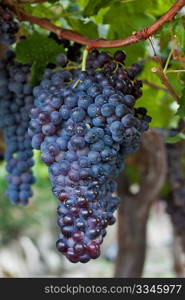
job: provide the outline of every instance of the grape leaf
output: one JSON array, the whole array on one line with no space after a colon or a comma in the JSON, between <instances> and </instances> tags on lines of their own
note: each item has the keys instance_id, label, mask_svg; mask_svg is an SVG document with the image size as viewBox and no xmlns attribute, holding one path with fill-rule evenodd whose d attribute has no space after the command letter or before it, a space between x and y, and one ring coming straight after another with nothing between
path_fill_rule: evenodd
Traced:
<instances>
[{"instance_id":1,"label":"grape leaf","mask_svg":"<svg viewBox=\"0 0 185 300\"><path fill-rule=\"evenodd\" d=\"M144 86L143 91L143 95L136 103L136 107L144 107L147 109L148 113L152 118L152 121L150 125L152 127L162 128L169 127L174 117L175 112L171 109L171 105L172 101L171 97L167 95L164 91L160 90L157 90L147 86Z\"/></svg>"},{"instance_id":2,"label":"grape leaf","mask_svg":"<svg viewBox=\"0 0 185 300\"><path fill-rule=\"evenodd\" d=\"M158 17L160 16L168 10L174 4L174 0L156 0L152 1L144 0L142 1L146 8L147 12L154 15ZM141 0L139 3L140 4Z\"/></svg>"},{"instance_id":3,"label":"grape leaf","mask_svg":"<svg viewBox=\"0 0 185 300\"><path fill-rule=\"evenodd\" d=\"M105 1L99 0L81 0L80 3L84 8L83 16L88 17L96 15L99 11L99 10L108 6L110 6L111 11L113 7L118 4L130 6L129 10L133 12L133 13L137 13L138 11L142 11L148 13L158 16L165 12L174 4L173 0L165 0L165 4L163 0L148 1L148 0L137 1L119 0L103 0Z\"/></svg>"},{"instance_id":4,"label":"grape leaf","mask_svg":"<svg viewBox=\"0 0 185 300\"><path fill-rule=\"evenodd\" d=\"M170 31L169 27L169 23L166 23L162 28L156 35L156 36L159 40L159 42L161 53L163 53L163 56L168 56L169 52L169 42L171 39Z\"/></svg>"},{"instance_id":5,"label":"grape leaf","mask_svg":"<svg viewBox=\"0 0 185 300\"><path fill-rule=\"evenodd\" d=\"M140 79L149 83L155 83L158 87L157 89L150 86L146 83L144 83L143 92L143 96L136 102L136 106L138 107L143 106L148 110L148 113L152 118L151 126L161 128L168 127L171 125L171 121L175 118L174 116L176 111L171 108L173 101L172 97L168 94L167 94L165 90L161 89L165 87L161 84L159 77L153 72L152 73L152 68L157 67L158 67L158 65L155 61L151 60L149 60L145 62L145 66L143 71L139 77L139 79Z\"/></svg>"},{"instance_id":6,"label":"grape leaf","mask_svg":"<svg viewBox=\"0 0 185 300\"><path fill-rule=\"evenodd\" d=\"M182 49L182 51L185 51L185 16L177 16L175 20L174 18L173 27L173 32L175 36L176 42L177 40L178 46L180 46Z\"/></svg>"},{"instance_id":7,"label":"grape leaf","mask_svg":"<svg viewBox=\"0 0 185 300\"><path fill-rule=\"evenodd\" d=\"M111 3L112 5L112 2L115 2L115 0L111 1L113 0L103 0L105 1L99 0L88 0L83 12L83 16L86 17L93 16L97 14L101 8L103 8L107 6Z\"/></svg>"},{"instance_id":8,"label":"grape leaf","mask_svg":"<svg viewBox=\"0 0 185 300\"><path fill-rule=\"evenodd\" d=\"M94 22L90 21L89 22L85 22L79 19L72 17L69 18L65 18L72 29L78 32L80 32L80 34L84 35L90 38L98 38L98 30L97 26Z\"/></svg>"},{"instance_id":9,"label":"grape leaf","mask_svg":"<svg viewBox=\"0 0 185 300\"><path fill-rule=\"evenodd\" d=\"M34 34L29 36L25 39L20 41L16 46L15 52L16 52L16 60L24 64L28 63L32 63L32 84L34 85L38 83L42 77L44 70L48 63L55 63L55 59L57 54L61 53L65 53L64 47L62 45L58 45L55 41L42 34L35 32Z\"/></svg>"},{"instance_id":10,"label":"grape leaf","mask_svg":"<svg viewBox=\"0 0 185 300\"><path fill-rule=\"evenodd\" d=\"M168 51L171 46L169 43L169 42L174 40L175 42L175 44L177 44L179 49L177 50L184 51L185 49L185 17L180 15L178 15L174 18L173 22L164 24L160 31L158 32L156 36L159 38L160 47L164 54ZM173 36L172 34L173 31Z\"/></svg>"},{"instance_id":11,"label":"grape leaf","mask_svg":"<svg viewBox=\"0 0 185 300\"><path fill-rule=\"evenodd\" d=\"M143 13L144 9L143 7L143 11L137 6L135 7L132 3L122 3L116 2L106 13L103 18L103 24L109 24L108 39L121 39L125 37L130 36L132 32L140 30L149 25L155 19L147 14ZM146 42L141 42L128 47L129 54L127 57L127 64L133 63L140 58L143 58L146 52ZM137 8L137 17L134 17L136 8Z\"/></svg>"},{"instance_id":12,"label":"grape leaf","mask_svg":"<svg viewBox=\"0 0 185 300\"><path fill-rule=\"evenodd\" d=\"M47 18L51 20L57 20L59 16L59 13L62 13L56 9L51 9L52 6L59 4L56 2L54 3L49 3L51 4L45 3L38 3L38 4L33 6L28 4L25 4L26 8L26 11L35 16L40 17Z\"/></svg>"}]
</instances>

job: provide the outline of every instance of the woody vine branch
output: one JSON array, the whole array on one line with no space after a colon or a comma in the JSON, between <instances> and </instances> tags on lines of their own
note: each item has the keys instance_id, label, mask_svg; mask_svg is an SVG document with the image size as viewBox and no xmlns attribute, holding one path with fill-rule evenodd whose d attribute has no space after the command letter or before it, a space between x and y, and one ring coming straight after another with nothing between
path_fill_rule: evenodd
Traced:
<instances>
[{"instance_id":1,"label":"woody vine branch","mask_svg":"<svg viewBox=\"0 0 185 300\"><path fill-rule=\"evenodd\" d=\"M57 26L51 23L49 19L36 17L31 15L27 14L24 9L15 3L15 1L9 0L5 0L4 3L8 5L20 21L27 21L33 24L39 25L41 27L53 32L59 36L57 37L63 38L80 43L81 44L86 45L88 50L95 48L112 48L121 47L133 44L141 41L146 40L160 29L167 22L172 20L175 16L185 5L185 0L177 0L171 8L163 15L151 25L141 30L134 33L130 36L122 39L117 40L95 39L91 39L82 35L79 33L72 30L64 29Z\"/></svg>"}]
</instances>

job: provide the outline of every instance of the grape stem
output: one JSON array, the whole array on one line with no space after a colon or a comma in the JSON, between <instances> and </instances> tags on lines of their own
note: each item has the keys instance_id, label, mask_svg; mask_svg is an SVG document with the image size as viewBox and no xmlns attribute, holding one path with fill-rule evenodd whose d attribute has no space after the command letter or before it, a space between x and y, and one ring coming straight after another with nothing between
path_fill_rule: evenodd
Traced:
<instances>
[{"instance_id":1,"label":"grape stem","mask_svg":"<svg viewBox=\"0 0 185 300\"><path fill-rule=\"evenodd\" d=\"M27 21L34 24L39 25L39 26L57 34L59 38L63 38L80 43L81 44L86 45L88 50L95 48L112 48L121 47L133 44L147 39L160 29L166 22L171 21L178 12L183 8L185 4L185 0L177 0L171 8L163 15L151 25L137 32L135 32L130 36L123 39L115 40L107 40L102 38L100 39L90 39L86 37L75 31L61 28L51 23L49 19L36 17L28 14L21 8L16 5L15 6L15 2L9 0L5 0L4 3L8 5L12 11L16 14L17 18L21 21Z\"/></svg>"},{"instance_id":2,"label":"grape stem","mask_svg":"<svg viewBox=\"0 0 185 300\"><path fill-rule=\"evenodd\" d=\"M82 71L86 71L86 65L87 57L89 52L86 48L83 53L82 66Z\"/></svg>"},{"instance_id":3,"label":"grape stem","mask_svg":"<svg viewBox=\"0 0 185 300\"><path fill-rule=\"evenodd\" d=\"M169 80L164 72L162 65L161 59L157 56L154 56L153 58L159 65L159 70L156 70L156 73L159 77L161 81L166 87L169 92L174 99L178 102L181 100L179 96L174 89Z\"/></svg>"},{"instance_id":4,"label":"grape stem","mask_svg":"<svg viewBox=\"0 0 185 300\"><path fill-rule=\"evenodd\" d=\"M185 72L185 70L167 70L166 73L178 73Z\"/></svg>"},{"instance_id":5,"label":"grape stem","mask_svg":"<svg viewBox=\"0 0 185 300\"><path fill-rule=\"evenodd\" d=\"M172 48L168 56L165 66L163 70L164 74L166 74L169 63L172 56L174 50L173 47Z\"/></svg>"}]
</instances>

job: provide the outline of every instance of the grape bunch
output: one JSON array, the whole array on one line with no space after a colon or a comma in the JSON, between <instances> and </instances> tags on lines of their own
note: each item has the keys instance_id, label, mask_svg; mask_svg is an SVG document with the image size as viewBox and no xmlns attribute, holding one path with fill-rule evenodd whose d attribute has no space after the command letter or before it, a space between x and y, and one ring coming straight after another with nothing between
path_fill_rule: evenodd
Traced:
<instances>
[{"instance_id":1,"label":"grape bunch","mask_svg":"<svg viewBox=\"0 0 185 300\"><path fill-rule=\"evenodd\" d=\"M31 169L34 163L32 158L33 154L31 143L31 139L28 133L28 128L30 119L29 115L30 111L33 106L33 101L32 88L28 83L30 69L30 65L23 65L15 61L15 56L12 51L8 51L6 56L0 60L0 127L2 128L5 137L6 149L5 153L6 167L8 174L7 180L8 182L7 196L13 204L18 204L25 205L28 203L28 199L32 196L31 185L34 181L34 178Z\"/></svg>"},{"instance_id":2,"label":"grape bunch","mask_svg":"<svg viewBox=\"0 0 185 300\"><path fill-rule=\"evenodd\" d=\"M19 29L18 23L14 20L12 14L9 9L5 6L0 5L0 42L2 42L8 45L14 44L16 40L15 36Z\"/></svg>"},{"instance_id":3,"label":"grape bunch","mask_svg":"<svg viewBox=\"0 0 185 300\"><path fill-rule=\"evenodd\" d=\"M61 38L60 40L58 37L55 33L51 32L49 35L49 38L51 38L56 41L56 43L63 46L66 51L66 55L69 61L76 62L80 62L80 61L82 54L82 45L76 42L72 43L68 40Z\"/></svg>"},{"instance_id":4,"label":"grape bunch","mask_svg":"<svg viewBox=\"0 0 185 300\"><path fill-rule=\"evenodd\" d=\"M60 200L57 212L58 218L58 224L61 230L56 246L60 252L66 256L73 263L80 262L85 263L100 256L100 246L106 233L106 226L114 224L115 220L113 214L119 203L119 199L116 195L116 184L115 180L124 166L124 157L138 149L143 132L148 129L148 125L151 119L144 108L134 108L135 100L141 96L142 81L136 80L129 77L129 71L123 67L125 52L117 51L113 57L106 53L95 50L89 54L87 61L87 71L77 69L69 71L62 67L56 70L46 69L44 77L39 86L35 87L33 91L35 98L34 107L31 111L31 117L29 133L32 138L32 146L36 149L41 149L41 158L48 167L53 194ZM63 56L63 66L67 65Z\"/></svg>"}]
</instances>

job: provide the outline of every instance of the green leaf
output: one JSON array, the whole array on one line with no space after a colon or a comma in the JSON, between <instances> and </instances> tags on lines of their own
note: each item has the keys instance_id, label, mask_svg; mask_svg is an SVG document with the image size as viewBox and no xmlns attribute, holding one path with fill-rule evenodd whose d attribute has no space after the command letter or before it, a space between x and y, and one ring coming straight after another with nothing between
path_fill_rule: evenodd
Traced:
<instances>
[{"instance_id":1,"label":"green leaf","mask_svg":"<svg viewBox=\"0 0 185 300\"><path fill-rule=\"evenodd\" d=\"M115 2L115 0L92 0L94 1L90 0L85 1L87 2L87 3L84 9L83 16L86 17L93 16L97 14L101 8L107 7L110 3Z\"/></svg>"},{"instance_id":2,"label":"green leaf","mask_svg":"<svg viewBox=\"0 0 185 300\"><path fill-rule=\"evenodd\" d=\"M47 18L51 20L57 20L61 13L61 10L54 9L50 9L55 5L55 7L58 3L55 0L55 3L47 3L49 2L43 3L39 3L36 5L32 5L26 4L26 11L35 16L40 17Z\"/></svg>"},{"instance_id":3,"label":"green leaf","mask_svg":"<svg viewBox=\"0 0 185 300\"><path fill-rule=\"evenodd\" d=\"M174 4L174 0L156 0L152 1L144 0L142 1L146 8L148 12L158 17L165 13L166 11L170 9L170 7Z\"/></svg>"},{"instance_id":4,"label":"green leaf","mask_svg":"<svg viewBox=\"0 0 185 300\"><path fill-rule=\"evenodd\" d=\"M165 139L165 143L172 143L170 144L176 143L182 140L185 140L185 134L181 132L182 133L180 133L173 137L169 137Z\"/></svg>"},{"instance_id":5,"label":"green leaf","mask_svg":"<svg viewBox=\"0 0 185 300\"><path fill-rule=\"evenodd\" d=\"M177 40L178 46L180 46L182 49L182 51L185 51L185 16L180 16L176 17L176 18L173 23L173 32L175 36L176 42Z\"/></svg>"},{"instance_id":6,"label":"green leaf","mask_svg":"<svg viewBox=\"0 0 185 300\"><path fill-rule=\"evenodd\" d=\"M129 36L134 32L142 29L150 24L155 20L154 18L149 15L144 13L144 7L142 7L142 1L141 4L142 9L134 2L125 3L121 3L117 2L112 6L110 8L104 16L103 21L104 24L109 24L108 39L114 40L115 39L122 39L125 37ZM145 56L146 50L146 42L142 42L135 44L128 47L127 64L130 64Z\"/></svg>"},{"instance_id":7,"label":"green leaf","mask_svg":"<svg viewBox=\"0 0 185 300\"><path fill-rule=\"evenodd\" d=\"M155 127L160 128L169 127L176 117L175 116L175 110L173 110L171 106L173 102L173 101L172 97L165 91L161 89L165 87L161 84L159 77L155 74L157 73L152 72L152 69L156 67L157 69L158 65L157 62L153 61L154 60L150 60L145 62L145 64L144 69L139 78L140 79L146 81L150 83L154 83L158 86L158 90L144 83L143 92L143 96L136 102L136 106L138 107L142 106L146 108L148 110L148 114L152 117L151 127Z\"/></svg>"},{"instance_id":8,"label":"green leaf","mask_svg":"<svg viewBox=\"0 0 185 300\"><path fill-rule=\"evenodd\" d=\"M28 36L28 38L20 41L16 46L15 52L16 52L16 60L24 64L28 63L32 63L32 84L34 85L38 83L42 77L44 70L48 63L55 63L55 59L57 55L61 53L65 53L64 47L62 45L58 45L54 40L49 38L46 36L36 32L32 35Z\"/></svg>"},{"instance_id":9,"label":"green leaf","mask_svg":"<svg viewBox=\"0 0 185 300\"><path fill-rule=\"evenodd\" d=\"M185 17L180 15L177 15L172 22L164 24L160 31L155 35L159 38L159 41L161 50L164 54L170 50L171 46L169 43L174 40L175 40L175 44L177 44L179 49L180 48L181 48L183 52L185 49ZM173 35L172 37L172 33L173 31Z\"/></svg>"},{"instance_id":10,"label":"green leaf","mask_svg":"<svg viewBox=\"0 0 185 300\"><path fill-rule=\"evenodd\" d=\"M166 23L162 28L159 33L156 34L157 38L158 36L159 41L160 49L163 54L164 57L168 56L169 48L169 42L171 39L170 32L169 23Z\"/></svg>"},{"instance_id":11,"label":"green leaf","mask_svg":"<svg viewBox=\"0 0 185 300\"><path fill-rule=\"evenodd\" d=\"M76 31L81 33L81 34L86 36L90 38L98 38L98 29L97 25L93 22L92 21L86 22L80 19L79 19L72 17L71 17L66 18L66 19L71 28Z\"/></svg>"},{"instance_id":12,"label":"green leaf","mask_svg":"<svg viewBox=\"0 0 185 300\"><path fill-rule=\"evenodd\" d=\"M168 94L161 90L157 90L150 87L144 86L143 91L143 95L136 103L136 107L144 107L147 109L148 113L152 118L152 121L150 125L151 127L160 128L170 127L172 121L173 121L175 113L171 108L172 99L168 95Z\"/></svg>"}]
</instances>

